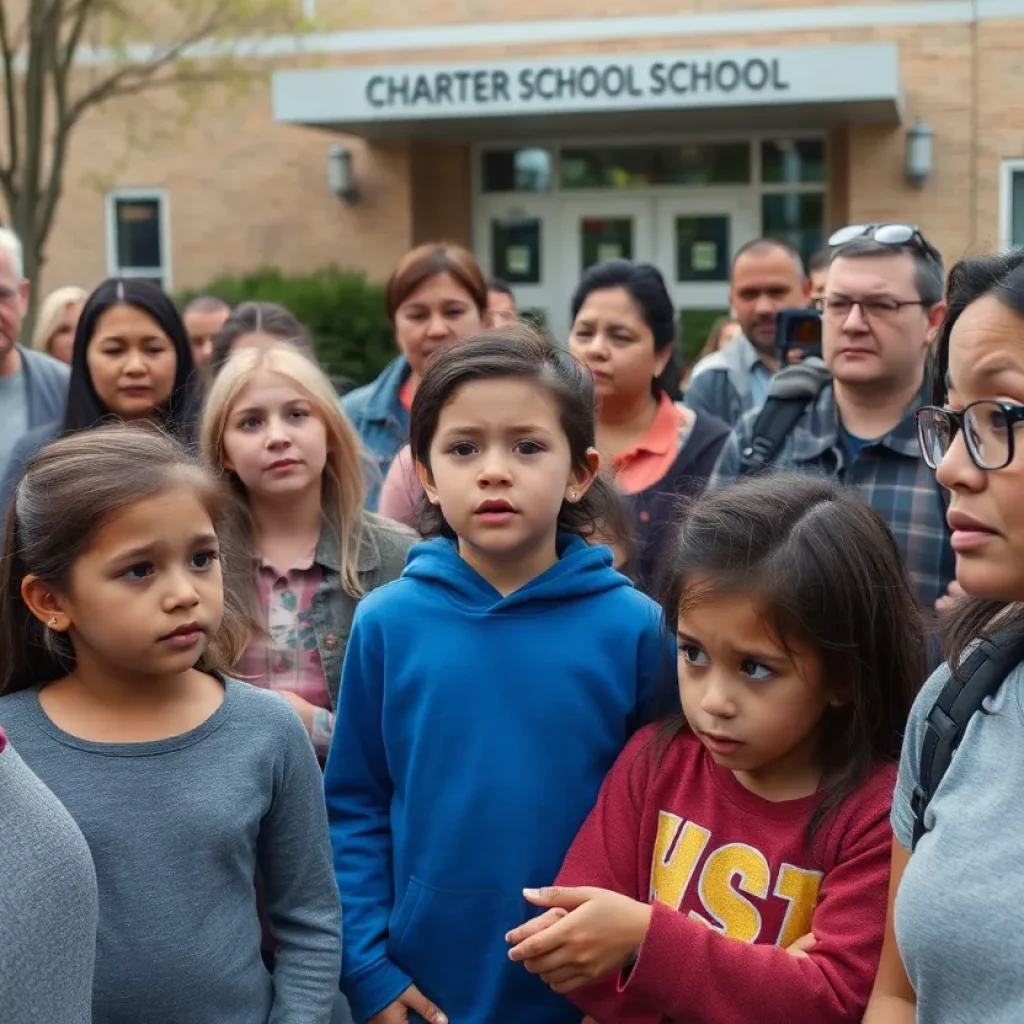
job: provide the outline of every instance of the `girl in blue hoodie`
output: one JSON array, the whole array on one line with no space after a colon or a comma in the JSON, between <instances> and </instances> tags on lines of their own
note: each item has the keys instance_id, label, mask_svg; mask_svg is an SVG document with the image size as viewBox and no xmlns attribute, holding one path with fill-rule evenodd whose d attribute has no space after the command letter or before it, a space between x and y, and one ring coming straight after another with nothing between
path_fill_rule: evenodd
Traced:
<instances>
[{"instance_id":1,"label":"girl in blue hoodie","mask_svg":"<svg viewBox=\"0 0 1024 1024\"><path fill-rule=\"evenodd\" d=\"M607 537L621 517L621 499L598 474L592 381L586 369L527 329L514 326L471 340L437 355L423 376L412 407L411 448L428 500L424 525L441 536L412 548L403 577L366 596L357 610L344 664L336 727L324 776L336 871L344 912L342 985L359 1023L393 1024L424 1019L436 1024L579 1024L579 1011L508 958L504 935L532 913L521 892L553 877L617 755L637 726L652 716L661 693L672 692L672 649L656 606L613 569L611 550L587 542L598 528Z\"/></svg>"}]
</instances>

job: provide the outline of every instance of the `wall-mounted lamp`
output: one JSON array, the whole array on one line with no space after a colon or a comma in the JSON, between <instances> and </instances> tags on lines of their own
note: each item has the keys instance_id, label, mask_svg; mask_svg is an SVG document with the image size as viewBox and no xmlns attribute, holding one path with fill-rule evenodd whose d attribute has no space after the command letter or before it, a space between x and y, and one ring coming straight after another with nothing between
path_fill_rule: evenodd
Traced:
<instances>
[{"instance_id":1,"label":"wall-mounted lamp","mask_svg":"<svg viewBox=\"0 0 1024 1024\"><path fill-rule=\"evenodd\" d=\"M905 173L910 184L917 188L922 188L933 174L933 132L932 127L918 120L906 133L906 162Z\"/></svg>"},{"instance_id":2,"label":"wall-mounted lamp","mask_svg":"<svg viewBox=\"0 0 1024 1024\"><path fill-rule=\"evenodd\" d=\"M331 191L340 199L345 202L353 202L357 198L358 192L352 165L352 158L350 150L343 146L333 146L328 153L328 178Z\"/></svg>"}]
</instances>

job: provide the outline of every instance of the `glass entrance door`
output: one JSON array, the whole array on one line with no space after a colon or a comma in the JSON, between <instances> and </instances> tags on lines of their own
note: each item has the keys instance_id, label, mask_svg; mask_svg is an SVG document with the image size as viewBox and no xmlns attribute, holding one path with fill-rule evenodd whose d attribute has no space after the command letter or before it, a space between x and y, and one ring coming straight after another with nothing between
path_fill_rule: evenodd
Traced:
<instances>
[{"instance_id":1,"label":"glass entrance door","mask_svg":"<svg viewBox=\"0 0 1024 1024\"><path fill-rule=\"evenodd\" d=\"M567 342L570 325L570 302L572 294L584 272L595 264L614 259L651 260L655 249L654 210L650 199L638 197L600 196L591 199L568 201L562 204L559 229L562 278L560 308L554 311L552 324L556 339L562 343Z\"/></svg>"},{"instance_id":2,"label":"glass entrance door","mask_svg":"<svg viewBox=\"0 0 1024 1024\"><path fill-rule=\"evenodd\" d=\"M556 217L558 200L551 196L508 195L488 197L478 207L474 227L474 248L486 275L504 279L512 287L519 310L551 331L551 319L559 300L558 278L560 274Z\"/></svg>"},{"instance_id":3,"label":"glass entrance door","mask_svg":"<svg viewBox=\"0 0 1024 1024\"><path fill-rule=\"evenodd\" d=\"M693 312L700 323L728 307L728 277L735 250L759 234L760 219L756 196L709 189L683 197L657 197L593 192L586 198L561 199L555 196L494 196L479 205L475 228L475 247L486 273L509 281L521 311L540 320L559 343L566 344L570 327L570 299L582 275L592 264L615 258L649 261L661 270L673 301L685 319Z\"/></svg>"},{"instance_id":4,"label":"glass entrance door","mask_svg":"<svg viewBox=\"0 0 1024 1024\"><path fill-rule=\"evenodd\" d=\"M731 263L736 251L759 234L759 218L755 199L747 196L715 195L709 192L702 196L655 200L655 220L658 235L656 263L663 274L675 305L680 309L727 309Z\"/></svg>"}]
</instances>

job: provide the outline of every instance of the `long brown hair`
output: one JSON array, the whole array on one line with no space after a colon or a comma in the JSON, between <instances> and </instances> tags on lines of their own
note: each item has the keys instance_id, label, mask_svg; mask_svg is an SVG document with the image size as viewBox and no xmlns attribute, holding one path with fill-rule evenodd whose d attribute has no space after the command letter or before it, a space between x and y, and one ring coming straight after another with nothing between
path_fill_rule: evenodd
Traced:
<instances>
[{"instance_id":1,"label":"long brown hair","mask_svg":"<svg viewBox=\"0 0 1024 1024\"><path fill-rule=\"evenodd\" d=\"M0 691L6 693L52 682L74 670L75 654L70 638L47 629L30 611L21 597L21 581L30 574L59 589L67 586L72 567L104 523L114 513L173 488L190 488L210 517L221 541L230 502L223 488L191 460L178 441L155 429L116 425L80 432L52 442L29 460L7 514L0 579ZM239 588L229 567L232 553L222 546L224 573L224 612L222 623L196 667L205 671L228 673L249 643L250 609L244 604L245 587Z\"/></svg>"},{"instance_id":2,"label":"long brown hair","mask_svg":"<svg viewBox=\"0 0 1024 1024\"><path fill-rule=\"evenodd\" d=\"M752 594L782 647L798 639L818 654L826 687L842 701L826 710L817 747L824 795L810 823L810 836L865 780L873 765L898 759L905 725L914 696L926 676L924 628L897 546L882 518L855 496L826 480L790 472L751 477L720 491L711 492L694 503L666 553L661 585L661 600L667 622L674 623L687 608L716 593Z\"/></svg>"}]
</instances>

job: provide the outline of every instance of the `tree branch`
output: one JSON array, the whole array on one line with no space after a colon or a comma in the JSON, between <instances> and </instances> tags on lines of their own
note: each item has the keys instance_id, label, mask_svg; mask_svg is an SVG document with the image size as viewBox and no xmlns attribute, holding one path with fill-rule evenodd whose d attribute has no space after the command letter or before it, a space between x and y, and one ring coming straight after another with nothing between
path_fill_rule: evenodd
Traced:
<instances>
[{"instance_id":1,"label":"tree branch","mask_svg":"<svg viewBox=\"0 0 1024 1024\"><path fill-rule=\"evenodd\" d=\"M69 123L74 124L87 109L113 97L136 94L153 85L184 84L224 78L223 69L208 76L192 74L160 78L158 82L153 81L163 70L181 59L189 48L227 27L230 17L230 5L224 2L200 26L166 49L151 61L125 65L97 83L78 98L70 108L68 114Z\"/></svg>"},{"instance_id":2,"label":"tree branch","mask_svg":"<svg viewBox=\"0 0 1024 1024\"><path fill-rule=\"evenodd\" d=\"M66 11L64 16L70 22L70 26L65 43L56 63L61 83L66 86L67 76L82 38L87 21L97 0L80 0L77 4Z\"/></svg>"},{"instance_id":3,"label":"tree branch","mask_svg":"<svg viewBox=\"0 0 1024 1024\"><path fill-rule=\"evenodd\" d=\"M14 170L18 166L20 154L19 147L19 123L17 105L14 87L14 52L4 2L0 0L0 59L3 63L3 74L7 125L8 161L6 165L0 164L0 178L3 182L5 190L9 192L13 187Z\"/></svg>"},{"instance_id":4,"label":"tree branch","mask_svg":"<svg viewBox=\"0 0 1024 1024\"><path fill-rule=\"evenodd\" d=\"M55 26L55 44L46 53L48 69L52 78L52 89L55 123L55 128L45 186L41 190L37 212L38 221L37 238L43 240L48 238L57 206L63 190L63 176L69 136L72 125L68 118L68 73L92 0L81 0L71 25L67 47L61 52L59 44L60 21Z\"/></svg>"}]
</instances>

